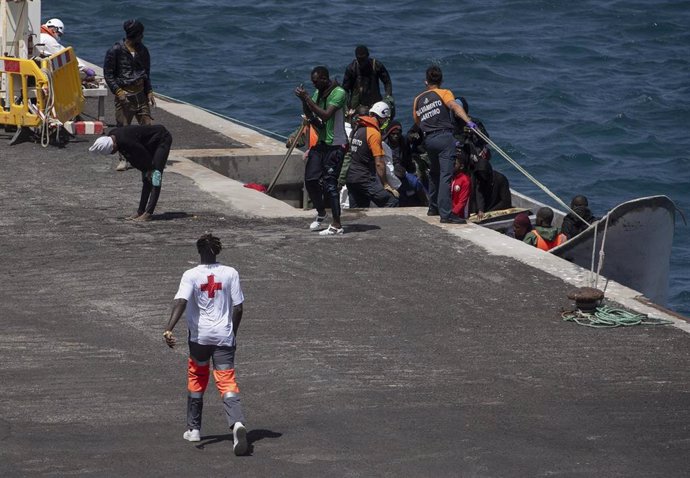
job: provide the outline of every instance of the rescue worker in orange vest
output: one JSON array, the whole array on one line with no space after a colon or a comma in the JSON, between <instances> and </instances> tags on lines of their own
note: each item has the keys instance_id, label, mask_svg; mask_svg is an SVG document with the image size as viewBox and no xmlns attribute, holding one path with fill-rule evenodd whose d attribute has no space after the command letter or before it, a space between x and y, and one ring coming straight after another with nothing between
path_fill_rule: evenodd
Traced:
<instances>
[{"instance_id":1,"label":"rescue worker in orange vest","mask_svg":"<svg viewBox=\"0 0 690 478\"><path fill-rule=\"evenodd\" d=\"M522 241L543 250L547 251L559 245L564 243L567 239L565 235L559 232L558 228L551 226L554 214L552 209L548 207L543 207L538 210L536 217L536 227L526 235Z\"/></svg>"}]
</instances>

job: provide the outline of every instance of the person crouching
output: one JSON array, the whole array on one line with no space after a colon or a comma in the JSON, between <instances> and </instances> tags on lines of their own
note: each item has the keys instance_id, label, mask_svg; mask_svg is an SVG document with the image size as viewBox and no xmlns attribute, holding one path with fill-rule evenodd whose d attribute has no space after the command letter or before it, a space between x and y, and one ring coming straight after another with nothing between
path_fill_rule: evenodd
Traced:
<instances>
[{"instance_id":1,"label":"person crouching","mask_svg":"<svg viewBox=\"0 0 690 478\"><path fill-rule=\"evenodd\" d=\"M347 174L346 181L349 197L350 208L367 208L372 200L378 207L397 207L399 194L388 182L380 127L390 119L390 108L385 102L377 102L371 108L368 115L360 116L351 137L350 151L351 155L351 160Z\"/></svg>"}]
</instances>

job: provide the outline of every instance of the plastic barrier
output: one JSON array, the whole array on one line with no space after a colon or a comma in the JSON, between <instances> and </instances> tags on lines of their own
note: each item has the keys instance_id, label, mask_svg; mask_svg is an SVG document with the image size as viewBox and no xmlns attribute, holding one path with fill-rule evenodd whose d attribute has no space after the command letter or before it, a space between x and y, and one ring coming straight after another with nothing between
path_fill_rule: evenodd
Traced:
<instances>
[{"instance_id":1,"label":"plastic barrier","mask_svg":"<svg viewBox=\"0 0 690 478\"><path fill-rule=\"evenodd\" d=\"M82 112L84 103L81 81L78 65L78 60L72 48L69 47L49 57L41 60L42 69L48 71L52 79L52 94L53 116L63 123L73 118Z\"/></svg>"},{"instance_id":2,"label":"plastic barrier","mask_svg":"<svg viewBox=\"0 0 690 478\"><path fill-rule=\"evenodd\" d=\"M42 121L40 117L29 109L29 102L35 101L39 109L43 110L46 96L42 93L48 86L48 78L33 60L4 57L0 57L0 73L4 89L0 103L0 124L33 127L40 125Z\"/></svg>"},{"instance_id":3,"label":"plastic barrier","mask_svg":"<svg viewBox=\"0 0 690 478\"><path fill-rule=\"evenodd\" d=\"M104 123L100 121L66 121L63 125L66 131L74 135L100 135L104 133L105 127Z\"/></svg>"},{"instance_id":4,"label":"plastic barrier","mask_svg":"<svg viewBox=\"0 0 690 478\"><path fill-rule=\"evenodd\" d=\"M0 98L0 124L22 127L37 127L43 123L43 116L36 113L49 111L47 117L57 119L62 123L73 118L82 112L84 100L76 55L71 47L63 50L50 57L40 60L41 67L32 59L24 59L8 57L0 57L0 83L3 87Z\"/></svg>"}]
</instances>

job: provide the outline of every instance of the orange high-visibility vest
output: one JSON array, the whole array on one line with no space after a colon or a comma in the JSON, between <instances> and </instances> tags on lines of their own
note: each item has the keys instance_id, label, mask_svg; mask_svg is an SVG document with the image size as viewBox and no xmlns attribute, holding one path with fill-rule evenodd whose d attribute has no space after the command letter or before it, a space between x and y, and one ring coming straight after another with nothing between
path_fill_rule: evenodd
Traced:
<instances>
[{"instance_id":1,"label":"orange high-visibility vest","mask_svg":"<svg viewBox=\"0 0 690 478\"><path fill-rule=\"evenodd\" d=\"M537 239L536 247L542 250L547 251L555 247L564 243L568 239L564 234L560 233L556 236L556 238L551 241L547 241L538 233L535 228L533 231Z\"/></svg>"}]
</instances>

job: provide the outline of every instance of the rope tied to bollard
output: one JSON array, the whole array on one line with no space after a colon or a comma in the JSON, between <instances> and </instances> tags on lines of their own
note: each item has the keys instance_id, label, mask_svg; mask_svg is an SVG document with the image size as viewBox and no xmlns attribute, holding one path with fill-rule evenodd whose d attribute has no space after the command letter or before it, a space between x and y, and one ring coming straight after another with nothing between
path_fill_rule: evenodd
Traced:
<instances>
[{"instance_id":1,"label":"rope tied to bollard","mask_svg":"<svg viewBox=\"0 0 690 478\"><path fill-rule=\"evenodd\" d=\"M669 320L650 317L646 314L640 314L631 312L624 309L617 308L603 305L596 308L594 312L590 313L583 312L579 309L562 313L562 317L563 321L578 323L576 324L594 328L612 328L625 326L644 325L671 325L673 322Z\"/></svg>"}]
</instances>

